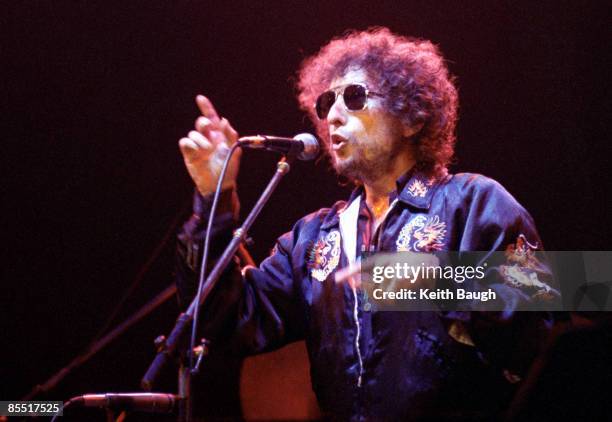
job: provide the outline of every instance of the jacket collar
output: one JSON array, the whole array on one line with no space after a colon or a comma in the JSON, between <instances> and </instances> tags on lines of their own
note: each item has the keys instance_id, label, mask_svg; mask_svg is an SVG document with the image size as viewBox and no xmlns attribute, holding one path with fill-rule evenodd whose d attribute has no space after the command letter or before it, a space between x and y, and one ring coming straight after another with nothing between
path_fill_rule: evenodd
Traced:
<instances>
[{"instance_id":1,"label":"jacket collar","mask_svg":"<svg viewBox=\"0 0 612 422\"><path fill-rule=\"evenodd\" d=\"M438 187L445 181L448 176L439 178L431 178L416 169L411 169L396 180L397 190L401 193L392 195L391 201L397 197L398 201L405 203L415 208L423 210L429 210L433 196ZM365 199L365 192L363 186L358 186L353 190L346 203L333 210L327 216L322 223L321 229L327 229L339 225L340 214L344 212L351 204L354 200L360 196Z\"/></svg>"},{"instance_id":2,"label":"jacket collar","mask_svg":"<svg viewBox=\"0 0 612 422\"><path fill-rule=\"evenodd\" d=\"M429 210L435 192L446 177L437 178L429 177L417 170L414 170L407 181L404 185L398 197L399 200L413 207L423 210Z\"/></svg>"}]
</instances>

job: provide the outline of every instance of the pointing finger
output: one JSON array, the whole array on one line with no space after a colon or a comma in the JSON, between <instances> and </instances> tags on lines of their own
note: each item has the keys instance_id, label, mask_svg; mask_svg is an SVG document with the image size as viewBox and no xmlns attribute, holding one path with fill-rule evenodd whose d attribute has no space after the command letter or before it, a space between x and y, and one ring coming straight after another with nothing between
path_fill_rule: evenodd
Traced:
<instances>
[{"instance_id":1,"label":"pointing finger","mask_svg":"<svg viewBox=\"0 0 612 422\"><path fill-rule=\"evenodd\" d=\"M208 98L202 95L198 95L196 98L196 103L201 112L203 116L211 120L212 122L216 123L219 121L219 117L214 107Z\"/></svg>"}]
</instances>

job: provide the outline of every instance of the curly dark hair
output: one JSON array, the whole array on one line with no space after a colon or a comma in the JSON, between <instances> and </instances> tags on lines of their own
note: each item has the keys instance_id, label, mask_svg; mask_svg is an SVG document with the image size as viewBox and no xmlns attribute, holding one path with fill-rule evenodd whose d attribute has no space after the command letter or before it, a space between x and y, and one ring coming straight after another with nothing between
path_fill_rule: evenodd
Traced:
<instances>
[{"instance_id":1,"label":"curly dark hair","mask_svg":"<svg viewBox=\"0 0 612 422\"><path fill-rule=\"evenodd\" d=\"M349 31L343 36L333 39L316 54L304 60L299 68L297 87L300 106L307 113L314 124L320 137L328 142L327 124L317 118L314 106L317 96L327 89L334 78L341 76L352 67L363 68L378 92L384 94L383 106L393 115L409 126L423 124L422 129L413 137L416 147L416 159L418 168L433 177L446 174L448 165L453 157L458 104L458 96L454 81L437 46L429 41L393 34L388 28L374 27L364 31Z\"/></svg>"}]
</instances>

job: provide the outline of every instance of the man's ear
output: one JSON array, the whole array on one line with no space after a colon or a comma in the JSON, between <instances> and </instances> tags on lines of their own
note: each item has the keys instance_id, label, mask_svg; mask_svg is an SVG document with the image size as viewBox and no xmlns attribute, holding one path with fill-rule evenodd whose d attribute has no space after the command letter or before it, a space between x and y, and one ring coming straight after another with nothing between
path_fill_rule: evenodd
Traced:
<instances>
[{"instance_id":1,"label":"man's ear","mask_svg":"<svg viewBox=\"0 0 612 422\"><path fill-rule=\"evenodd\" d=\"M411 138L411 137L419 132L423 128L424 124L425 123L416 123L416 124L409 126L405 124L402 124L402 134L405 139Z\"/></svg>"}]
</instances>

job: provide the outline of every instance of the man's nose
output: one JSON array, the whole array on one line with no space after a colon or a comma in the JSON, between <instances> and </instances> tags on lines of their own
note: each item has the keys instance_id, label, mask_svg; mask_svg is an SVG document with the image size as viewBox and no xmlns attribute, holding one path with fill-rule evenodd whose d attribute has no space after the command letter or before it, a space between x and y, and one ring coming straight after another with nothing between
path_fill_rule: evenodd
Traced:
<instances>
[{"instance_id":1,"label":"man's nose","mask_svg":"<svg viewBox=\"0 0 612 422\"><path fill-rule=\"evenodd\" d=\"M338 127L344 125L346 122L346 109L343 102L343 97L340 95L338 95L334 103L330 109L327 118L329 126Z\"/></svg>"}]
</instances>

